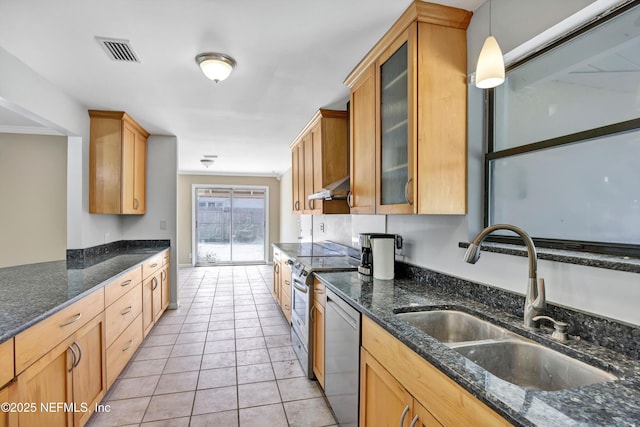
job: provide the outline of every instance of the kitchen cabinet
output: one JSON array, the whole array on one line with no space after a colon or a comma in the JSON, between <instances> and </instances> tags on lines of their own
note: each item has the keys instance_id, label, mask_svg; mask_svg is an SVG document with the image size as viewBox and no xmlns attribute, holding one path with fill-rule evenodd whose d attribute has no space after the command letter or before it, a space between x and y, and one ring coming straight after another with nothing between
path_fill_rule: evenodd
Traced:
<instances>
[{"instance_id":1,"label":"kitchen cabinet","mask_svg":"<svg viewBox=\"0 0 640 427\"><path fill-rule=\"evenodd\" d=\"M164 252L146 260L142 266L143 279L142 286L142 313L144 337L146 337L160 317L168 305L163 302L163 278L166 274L166 287L169 283L168 269L163 269ZM165 301L169 291L168 287L165 291Z\"/></svg>"},{"instance_id":2,"label":"kitchen cabinet","mask_svg":"<svg viewBox=\"0 0 640 427\"><path fill-rule=\"evenodd\" d=\"M291 145L294 201L293 206L293 213L316 214L332 214L349 213L349 207L346 200L308 200L308 196L349 175L349 159L347 115L346 111L320 109L298 135Z\"/></svg>"},{"instance_id":3,"label":"kitchen cabinet","mask_svg":"<svg viewBox=\"0 0 640 427\"><path fill-rule=\"evenodd\" d=\"M10 403L15 402L14 397L17 392L17 382L11 382L0 388L0 403ZM0 411L0 427L12 427L17 426L17 412L10 412Z\"/></svg>"},{"instance_id":4,"label":"kitchen cabinet","mask_svg":"<svg viewBox=\"0 0 640 427\"><path fill-rule=\"evenodd\" d=\"M163 311L169 307L170 301L170 264L166 264L162 266L161 277L161 295L162 299L161 303L162 305L161 307Z\"/></svg>"},{"instance_id":5,"label":"kitchen cabinet","mask_svg":"<svg viewBox=\"0 0 640 427\"><path fill-rule=\"evenodd\" d=\"M375 68L372 64L363 73L353 85L350 92L350 186L349 203L352 214L374 214L376 201L375 194L375 169L376 125Z\"/></svg>"},{"instance_id":6,"label":"kitchen cabinet","mask_svg":"<svg viewBox=\"0 0 640 427\"><path fill-rule=\"evenodd\" d=\"M476 425L509 426L508 422L461 387L370 319L363 316L362 324L360 426L398 425L403 412L408 408L402 425L407 426L418 416L417 425L436 426L461 426Z\"/></svg>"},{"instance_id":7,"label":"kitchen cabinet","mask_svg":"<svg viewBox=\"0 0 640 427\"><path fill-rule=\"evenodd\" d=\"M410 6L346 79L345 84L349 86L352 105L351 175L353 180L350 199L355 213L399 214L466 214L466 32L472 13L464 10L419 1L415 1ZM375 173L375 190L367 183L371 178L368 168ZM375 210L371 201L371 191L375 191ZM375 148L374 160L369 152L373 143Z\"/></svg>"},{"instance_id":8,"label":"kitchen cabinet","mask_svg":"<svg viewBox=\"0 0 640 427\"><path fill-rule=\"evenodd\" d=\"M56 345L30 366L18 375L18 402L32 402L38 405L35 411L23 411L18 413L18 424L28 426L83 426L88 420L96 404L100 402L106 391L104 333L104 314L100 313L62 342ZM43 410L42 405L47 405L48 410Z\"/></svg>"},{"instance_id":9,"label":"kitchen cabinet","mask_svg":"<svg viewBox=\"0 0 640 427\"><path fill-rule=\"evenodd\" d=\"M109 214L144 214L146 210L146 156L148 132L124 112L112 111L89 110L91 122L90 127L90 156L89 209L90 213Z\"/></svg>"},{"instance_id":10,"label":"kitchen cabinet","mask_svg":"<svg viewBox=\"0 0 640 427\"><path fill-rule=\"evenodd\" d=\"M274 272L272 293L276 302L280 307L284 315L289 323L291 320L291 269L289 265L291 261L289 257L278 249L274 248L273 255L273 264Z\"/></svg>"},{"instance_id":11,"label":"kitchen cabinet","mask_svg":"<svg viewBox=\"0 0 640 427\"><path fill-rule=\"evenodd\" d=\"M326 298L325 285L316 278L314 278L314 292L313 321L314 330L313 343L313 371L320 385L324 390L325 382L325 313Z\"/></svg>"}]
</instances>

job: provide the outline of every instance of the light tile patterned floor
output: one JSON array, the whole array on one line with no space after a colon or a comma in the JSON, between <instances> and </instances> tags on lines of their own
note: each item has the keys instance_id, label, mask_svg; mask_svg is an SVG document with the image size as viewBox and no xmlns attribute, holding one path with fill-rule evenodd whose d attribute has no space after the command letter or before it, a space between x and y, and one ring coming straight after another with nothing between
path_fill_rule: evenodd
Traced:
<instances>
[{"instance_id":1,"label":"light tile patterned floor","mask_svg":"<svg viewBox=\"0 0 640 427\"><path fill-rule=\"evenodd\" d=\"M272 281L272 267L263 266L183 268L179 270L181 307L177 310L169 310L163 315L102 402L109 405L112 411L96 414L89 422L89 427L124 426L156 427L217 426L232 427L269 426L333 426L335 422L317 382L305 378L291 346L288 326L270 292Z\"/></svg>"}]
</instances>

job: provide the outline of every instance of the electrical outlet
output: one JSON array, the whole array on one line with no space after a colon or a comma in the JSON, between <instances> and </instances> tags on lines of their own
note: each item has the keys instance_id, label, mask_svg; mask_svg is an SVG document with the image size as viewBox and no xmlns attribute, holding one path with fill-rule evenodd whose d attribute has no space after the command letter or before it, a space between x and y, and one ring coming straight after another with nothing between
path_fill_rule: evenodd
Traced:
<instances>
[{"instance_id":1,"label":"electrical outlet","mask_svg":"<svg viewBox=\"0 0 640 427\"><path fill-rule=\"evenodd\" d=\"M321 232L325 232L325 223L320 223L320 230Z\"/></svg>"}]
</instances>

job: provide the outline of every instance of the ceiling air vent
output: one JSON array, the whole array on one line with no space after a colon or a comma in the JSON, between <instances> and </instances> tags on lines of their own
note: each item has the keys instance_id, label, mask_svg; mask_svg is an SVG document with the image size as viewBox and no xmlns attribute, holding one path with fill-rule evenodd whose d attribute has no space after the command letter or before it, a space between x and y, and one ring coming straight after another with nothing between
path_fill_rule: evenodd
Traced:
<instances>
[{"instance_id":1,"label":"ceiling air vent","mask_svg":"<svg viewBox=\"0 0 640 427\"><path fill-rule=\"evenodd\" d=\"M105 38L101 37L95 37L96 39L105 50L110 58L115 61L122 62L141 62L129 43L130 40Z\"/></svg>"}]
</instances>

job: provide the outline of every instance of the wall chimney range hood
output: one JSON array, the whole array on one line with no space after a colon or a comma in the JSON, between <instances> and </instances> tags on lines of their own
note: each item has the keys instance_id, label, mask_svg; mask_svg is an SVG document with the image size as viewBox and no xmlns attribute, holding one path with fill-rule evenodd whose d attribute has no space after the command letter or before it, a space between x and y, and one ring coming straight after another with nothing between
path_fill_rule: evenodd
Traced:
<instances>
[{"instance_id":1,"label":"wall chimney range hood","mask_svg":"<svg viewBox=\"0 0 640 427\"><path fill-rule=\"evenodd\" d=\"M317 192L308 196L308 200L346 200L350 189L350 177L348 176L346 177L334 182Z\"/></svg>"}]
</instances>

